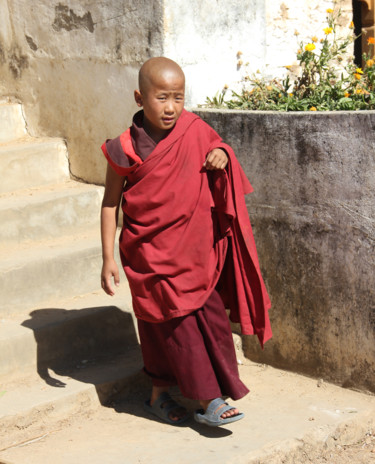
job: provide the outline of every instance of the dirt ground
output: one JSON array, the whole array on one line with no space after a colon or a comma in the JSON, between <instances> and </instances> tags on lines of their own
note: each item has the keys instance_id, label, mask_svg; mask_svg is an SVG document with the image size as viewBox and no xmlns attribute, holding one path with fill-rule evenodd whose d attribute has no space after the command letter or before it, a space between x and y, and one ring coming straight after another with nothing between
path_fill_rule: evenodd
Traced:
<instances>
[{"instance_id":1,"label":"dirt ground","mask_svg":"<svg viewBox=\"0 0 375 464\"><path fill-rule=\"evenodd\" d=\"M335 445L331 448L322 450L310 449L299 450L286 456L275 456L270 459L261 460L256 463L252 461L253 464L370 464L375 463L375 430L365 434L357 443L348 445ZM0 457L0 464L19 464L8 460L2 460ZM27 454L33 450L26 444L22 444ZM164 464L161 460L159 464ZM75 464L66 462L66 464ZM84 461L80 464L86 464ZM118 464L127 464L122 462ZM73 420L72 422L77 422Z\"/></svg>"},{"instance_id":2,"label":"dirt ground","mask_svg":"<svg viewBox=\"0 0 375 464\"><path fill-rule=\"evenodd\" d=\"M344 464L375 464L375 431L367 433L364 437L356 443L348 445L335 445L329 449L318 450L314 449L307 449L301 450L288 456L280 457L276 457L271 460L260 461L259 464Z\"/></svg>"},{"instance_id":3,"label":"dirt ground","mask_svg":"<svg viewBox=\"0 0 375 464\"><path fill-rule=\"evenodd\" d=\"M143 410L143 403L149 392L148 386L132 385L128 393L106 406L90 412L85 404L79 404L62 420L54 421L49 420L26 439L20 437L18 441L0 450L0 464L126 464L194 464L203 462L207 464L375 464L375 396L340 388L335 385L250 362L240 366L241 378L251 389L250 394L236 403L245 414L245 419L226 427L212 429L196 423L191 419L185 427L172 427L151 416ZM184 399L176 389L172 395L191 412L197 407L196 402ZM55 410L58 418L62 411ZM68 378L61 377L65 382L69 382Z\"/></svg>"}]
</instances>

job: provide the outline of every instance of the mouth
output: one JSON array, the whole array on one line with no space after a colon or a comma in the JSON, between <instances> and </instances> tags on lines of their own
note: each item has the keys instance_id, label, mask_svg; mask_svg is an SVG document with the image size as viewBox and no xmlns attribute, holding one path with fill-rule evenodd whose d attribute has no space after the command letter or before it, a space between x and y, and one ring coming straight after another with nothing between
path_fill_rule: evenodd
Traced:
<instances>
[{"instance_id":1,"label":"mouth","mask_svg":"<svg viewBox=\"0 0 375 464\"><path fill-rule=\"evenodd\" d=\"M175 119L174 117L169 117L171 118L162 118L163 122L168 125L169 124L174 123Z\"/></svg>"}]
</instances>

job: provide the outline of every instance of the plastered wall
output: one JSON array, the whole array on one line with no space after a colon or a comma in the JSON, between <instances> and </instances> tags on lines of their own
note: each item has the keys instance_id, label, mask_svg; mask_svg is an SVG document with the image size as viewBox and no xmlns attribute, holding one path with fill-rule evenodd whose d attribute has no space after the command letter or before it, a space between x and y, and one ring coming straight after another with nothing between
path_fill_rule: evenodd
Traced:
<instances>
[{"instance_id":1,"label":"plastered wall","mask_svg":"<svg viewBox=\"0 0 375 464\"><path fill-rule=\"evenodd\" d=\"M40 0L29 2L25 0L0 0L0 72L1 78L0 95L17 97L23 104L29 131L34 135L60 136L67 139L71 172L75 176L89 182L102 183L104 179L105 162L100 152L100 145L106 139L117 135L126 128L136 107L133 100L133 91L136 86L137 74L140 64L148 58L162 53L162 16L161 1L134 0L101 2L86 0L68 1L64 2Z\"/></svg>"},{"instance_id":2,"label":"plastered wall","mask_svg":"<svg viewBox=\"0 0 375 464\"><path fill-rule=\"evenodd\" d=\"M251 359L330 380L345 386L375 391L375 175L375 137L373 129L375 125L375 111L361 112L287 113L225 111L205 111L198 112L234 149L254 189L253 193L246 198L253 227L262 270L272 302L270 317L274 335L262 352L255 337L245 337L245 351Z\"/></svg>"}]
</instances>

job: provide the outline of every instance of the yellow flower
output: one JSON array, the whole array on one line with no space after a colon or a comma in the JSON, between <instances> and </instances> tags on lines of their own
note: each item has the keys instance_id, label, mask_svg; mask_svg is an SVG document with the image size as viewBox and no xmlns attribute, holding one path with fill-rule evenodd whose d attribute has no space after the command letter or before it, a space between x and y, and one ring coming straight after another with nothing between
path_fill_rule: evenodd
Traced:
<instances>
[{"instance_id":1,"label":"yellow flower","mask_svg":"<svg viewBox=\"0 0 375 464\"><path fill-rule=\"evenodd\" d=\"M333 32L333 28L331 27L326 27L328 28L324 28L323 30L326 35L328 35L332 33Z\"/></svg>"},{"instance_id":2,"label":"yellow flower","mask_svg":"<svg viewBox=\"0 0 375 464\"><path fill-rule=\"evenodd\" d=\"M346 92L345 91L344 97L347 98L350 96L350 93Z\"/></svg>"},{"instance_id":3,"label":"yellow flower","mask_svg":"<svg viewBox=\"0 0 375 464\"><path fill-rule=\"evenodd\" d=\"M375 64L374 60L370 59L366 62L367 67L371 67Z\"/></svg>"},{"instance_id":4,"label":"yellow flower","mask_svg":"<svg viewBox=\"0 0 375 464\"><path fill-rule=\"evenodd\" d=\"M361 78L361 74L357 73L355 73L354 76L357 80L360 80Z\"/></svg>"},{"instance_id":5,"label":"yellow flower","mask_svg":"<svg viewBox=\"0 0 375 464\"><path fill-rule=\"evenodd\" d=\"M333 13L333 10L330 8L329 8L325 11L329 14Z\"/></svg>"},{"instance_id":6,"label":"yellow flower","mask_svg":"<svg viewBox=\"0 0 375 464\"><path fill-rule=\"evenodd\" d=\"M299 48L297 51L298 54L301 54L302 52L301 48L300 50Z\"/></svg>"},{"instance_id":7,"label":"yellow flower","mask_svg":"<svg viewBox=\"0 0 375 464\"><path fill-rule=\"evenodd\" d=\"M352 20L349 25L349 27L350 29L354 29L354 23Z\"/></svg>"},{"instance_id":8,"label":"yellow flower","mask_svg":"<svg viewBox=\"0 0 375 464\"><path fill-rule=\"evenodd\" d=\"M369 37L367 40L368 44L375 44L375 38L373 37Z\"/></svg>"},{"instance_id":9,"label":"yellow flower","mask_svg":"<svg viewBox=\"0 0 375 464\"><path fill-rule=\"evenodd\" d=\"M291 65L287 65L284 67L288 70L290 70L292 66Z\"/></svg>"},{"instance_id":10,"label":"yellow flower","mask_svg":"<svg viewBox=\"0 0 375 464\"><path fill-rule=\"evenodd\" d=\"M315 45L316 44L310 43L305 46L305 50L310 52L314 50L316 48Z\"/></svg>"},{"instance_id":11,"label":"yellow flower","mask_svg":"<svg viewBox=\"0 0 375 464\"><path fill-rule=\"evenodd\" d=\"M360 74L364 74L363 73L362 67L361 69L360 67L356 69L356 73Z\"/></svg>"},{"instance_id":12,"label":"yellow flower","mask_svg":"<svg viewBox=\"0 0 375 464\"><path fill-rule=\"evenodd\" d=\"M318 40L319 39L315 36L314 36L311 38L312 42L317 42Z\"/></svg>"},{"instance_id":13,"label":"yellow flower","mask_svg":"<svg viewBox=\"0 0 375 464\"><path fill-rule=\"evenodd\" d=\"M293 96L293 93L290 93L288 94L290 98L291 97Z\"/></svg>"},{"instance_id":14,"label":"yellow flower","mask_svg":"<svg viewBox=\"0 0 375 464\"><path fill-rule=\"evenodd\" d=\"M282 96L282 94L280 92L278 96L279 96L280 99Z\"/></svg>"},{"instance_id":15,"label":"yellow flower","mask_svg":"<svg viewBox=\"0 0 375 464\"><path fill-rule=\"evenodd\" d=\"M314 107L311 107L309 111L317 111L317 108L313 106Z\"/></svg>"},{"instance_id":16,"label":"yellow flower","mask_svg":"<svg viewBox=\"0 0 375 464\"><path fill-rule=\"evenodd\" d=\"M357 94L362 94L363 92L364 91L360 88L356 89L356 91Z\"/></svg>"},{"instance_id":17,"label":"yellow flower","mask_svg":"<svg viewBox=\"0 0 375 464\"><path fill-rule=\"evenodd\" d=\"M269 91L272 91L273 89L273 87L269 85L265 88Z\"/></svg>"}]
</instances>

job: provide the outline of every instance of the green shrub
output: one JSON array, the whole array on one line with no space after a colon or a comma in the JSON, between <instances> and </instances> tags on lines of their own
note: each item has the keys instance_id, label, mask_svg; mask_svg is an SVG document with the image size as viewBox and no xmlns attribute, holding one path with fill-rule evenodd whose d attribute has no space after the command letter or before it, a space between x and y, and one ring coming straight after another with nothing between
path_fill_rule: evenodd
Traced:
<instances>
[{"instance_id":1,"label":"green shrub","mask_svg":"<svg viewBox=\"0 0 375 464\"><path fill-rule=\"evenodd\" d=\"M354 63L352 58L346 60L348 46L353 44L354 36L351 30L346 38L338 37L337 32L338 19L341 15L341 10L327 9L327 26L323 30L324 35L320 40L316 37L312 37L309 43L300 42L297 53L298 71L295 75L292 66L286 66L288 75L283 79L276 78L268 80L259 76L259 72L252 75L246 75L243 79L243 86L240 92L225 89L212 98L207 97L205 106L220 108L255 110L293 111L364 110L375 109L375 57L373 60L375 39L371 37L367 38L371 53L363 55L364 68L358 68ZM353 22L348 28L353 29ZM229 91L232 96L227 99Z\"/></svg>"}]
</instances>

